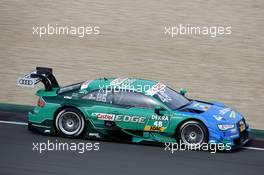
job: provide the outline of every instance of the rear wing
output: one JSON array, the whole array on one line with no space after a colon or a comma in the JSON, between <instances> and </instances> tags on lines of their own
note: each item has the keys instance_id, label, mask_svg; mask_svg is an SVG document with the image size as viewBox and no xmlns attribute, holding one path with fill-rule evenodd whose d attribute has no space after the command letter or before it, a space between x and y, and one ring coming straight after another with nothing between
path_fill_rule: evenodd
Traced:
<instances>
[{"instance_id":1,"label":"rear wing","mask_svg":"<svg viewBox=\"0 0 264 175\"><path fill-rule=\"evenodd\" d=\"M45 91L52 91L54 87L55 88L59 88L59 85L55 77L52 73L52 68L40 67L35 67L37 68L30 73L22 77L19 77L17 81L18 86L29 87L35 87L36 84L40 82L44 83Z\"/></svg>"}]
</instances>

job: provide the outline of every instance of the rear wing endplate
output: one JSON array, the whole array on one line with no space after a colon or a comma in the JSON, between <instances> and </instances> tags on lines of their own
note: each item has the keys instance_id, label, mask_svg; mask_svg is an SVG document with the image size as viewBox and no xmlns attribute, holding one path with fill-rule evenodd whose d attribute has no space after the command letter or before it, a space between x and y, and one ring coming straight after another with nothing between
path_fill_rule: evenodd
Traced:
<instances>
[{"instance_id":1,"label":"rear wing endplate","mask_svg":"<svg viewBox=\"0 0 264 175\"><path fill-rule=\"evenodd\" d=\"M52 73L52 68L40 67L35 67L37 68L30 73L22 77L19 77L17 81L18 86L29 87L35 87L36 84L40 82L42 82L43 83L45 87L45 91L52 91L54 87L55 88L59 88L59 85L55 77Z\"/></svg>"}]
</instances>

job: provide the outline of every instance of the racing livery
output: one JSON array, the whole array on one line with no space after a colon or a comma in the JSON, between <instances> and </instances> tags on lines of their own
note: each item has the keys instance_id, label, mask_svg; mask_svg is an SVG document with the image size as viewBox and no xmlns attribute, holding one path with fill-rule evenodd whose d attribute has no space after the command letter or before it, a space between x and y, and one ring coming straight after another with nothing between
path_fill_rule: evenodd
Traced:
<instances>
[{"instance_id":1,"label":"racing livery","mask_svg":"<svg viewBox=\"0 0 264 175\"><path fill-rule=\"evenodd\" d=\"M81 137L109 139L139 143L145 141L166 143L164 142L176 142L180 141L187 144L216 143L221 143L228 144L234 148L245 144L249 139L249 133L250 129L243 116L237 111L218 102L208 102L191 99L185 96L186 90L182 89L178 92L174 90L162 83L150 80L127 78L101 78L82 82L74 84L68 86L60 87L50 68L37 67L34 71L27 75L18 79L18 85L22 86L31 87L40 82L44 83L44 88L37 91L36 94L39 98L37 106L28 114L28 129L35 130L47 134L57 134L64 137L77 138Z\"/></svg>"}]
</instances>

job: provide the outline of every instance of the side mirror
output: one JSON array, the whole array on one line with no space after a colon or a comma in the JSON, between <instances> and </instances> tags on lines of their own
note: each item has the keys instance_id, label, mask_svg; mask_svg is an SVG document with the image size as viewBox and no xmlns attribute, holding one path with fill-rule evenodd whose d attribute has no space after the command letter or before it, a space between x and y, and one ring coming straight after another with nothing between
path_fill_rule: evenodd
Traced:
<instances>
[{"instance_id":1,"label":"side mirror","mask_svg":"<svg viewBox=\"0 0 264 175\"><path fill-rule=\"evenodd\" d=\"M187 91L185 88L181 88L179 92L181 95L186 96L184 95L188 92Z\"/></svg>"},{"instance_id":2,"label":"side mirror","mask_svg":"<svg viewBox=\"0 0 264 175\"><path fill-rule=\"evenodd\" d=\"M156 106L155 109L155 113L158 115L162 116L166 116L170 115L170 112L163 108L159 106Z\"/></svg>"}]
</instances>

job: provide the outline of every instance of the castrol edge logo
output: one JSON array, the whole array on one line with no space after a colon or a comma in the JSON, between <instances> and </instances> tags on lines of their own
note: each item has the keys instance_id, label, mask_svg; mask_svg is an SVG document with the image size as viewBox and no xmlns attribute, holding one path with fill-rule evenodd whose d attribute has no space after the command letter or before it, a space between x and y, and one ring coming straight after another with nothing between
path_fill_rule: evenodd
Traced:
<instances>
[{"instance_id":1,"label":"castrol edge logo","mask_svg":"<svg viewBox=\"0 0 264 175\"><path fill-rule=\"evenodd\" d=\"M145 123L145 117L136 116L122 115L111 114L101 113L92 113L94 114L91 114L96 116L98 120L111 121L127 122L140 123Z\"/></svg>"}]
</instances>

